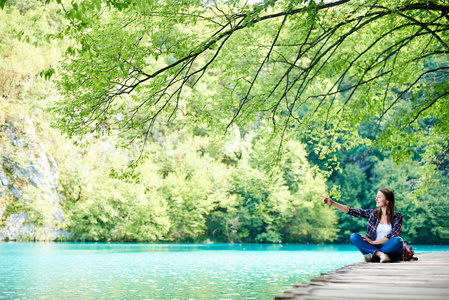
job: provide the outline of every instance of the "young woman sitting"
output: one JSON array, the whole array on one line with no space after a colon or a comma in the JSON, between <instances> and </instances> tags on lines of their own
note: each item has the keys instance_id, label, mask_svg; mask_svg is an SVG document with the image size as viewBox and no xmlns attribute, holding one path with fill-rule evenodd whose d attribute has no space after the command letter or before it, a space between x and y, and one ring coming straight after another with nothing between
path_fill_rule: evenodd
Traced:
<instances>
[{"instance_id":1,"label":"young woman sitting","mask_svg":"<svg viewBox=\"0 0 449 300\"><path fill-rule=\"evenodd\" d=\"M395 212L394 192L387 188L383 188L378 191L376 199L376 209L357 209L343 205L327 197L319 195L323 198L323 203L334 207L343 212L356 217L368 219L368 224L366 237L357 233L353 233L350 238L351 241L362 253L366 262L377 261L384 263L390 261L396 261L401 259L404 243L400 235L402 231L403 223L403 214L399 212Z\"/></svg>"}]
</instances>

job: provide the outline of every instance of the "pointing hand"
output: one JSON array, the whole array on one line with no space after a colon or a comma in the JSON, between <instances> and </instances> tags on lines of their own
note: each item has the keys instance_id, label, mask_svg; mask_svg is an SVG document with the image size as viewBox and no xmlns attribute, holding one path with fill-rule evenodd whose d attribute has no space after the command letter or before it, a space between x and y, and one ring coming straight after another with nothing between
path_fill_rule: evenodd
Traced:
<instances>
[{"instance_id":1,"label":"pointing hand","mask_svg":"<svg viewBox=\"0 0 449 300\"><path fill-rule=\"evenodd\" d=\"M323 201L323 203L328 205L332 205L333 200L331 198L320 195L320 197L322 197L323 199L322 203Z\"/></svg>"}]
</instances>

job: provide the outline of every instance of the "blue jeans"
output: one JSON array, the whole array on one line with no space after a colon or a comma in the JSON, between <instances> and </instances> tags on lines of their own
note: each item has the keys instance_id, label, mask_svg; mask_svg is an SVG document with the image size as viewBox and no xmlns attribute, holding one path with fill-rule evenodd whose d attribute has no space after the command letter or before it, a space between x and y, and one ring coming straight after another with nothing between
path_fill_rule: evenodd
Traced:
<instances>
[{"instance_id":1,"label":"blue jeans","mask_svg":"<svg viewBox=\"0 0 449 300\"><path fill-rule=\"evenodd\" d=\"M388 255L392 261L396 261L400 259L402 255L404 243L402 237L394 237L390 238L387 242L381 245L373 245L363 240L363 237L357 233L353 233L350 238L351 242L365 255L370 253L374 255L375 251L380 251Z\"/></svg>"}]
</instances>

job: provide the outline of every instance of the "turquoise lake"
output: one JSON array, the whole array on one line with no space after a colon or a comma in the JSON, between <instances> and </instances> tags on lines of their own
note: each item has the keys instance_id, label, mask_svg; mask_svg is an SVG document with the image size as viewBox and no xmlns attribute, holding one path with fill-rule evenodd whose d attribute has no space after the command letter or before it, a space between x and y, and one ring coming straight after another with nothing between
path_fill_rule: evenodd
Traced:
<instances>
[{"instance_id":1,"label":"turquoise lake","mask_svg":"<svg viewBox=\"0 0 449 300\"><path fill-rule=\"evenodd\" d=\"M2 242L0 246L0 299L273 299L274 295L292 287L293 284L309 280L322 272L327 272L346 265L362 261L360 254L353 245L274 245L252 244L132 244L106 243L10 243ZM449 250L449 246L430 246L410 245L418 252Z\"/></svg>"}]
</instances>

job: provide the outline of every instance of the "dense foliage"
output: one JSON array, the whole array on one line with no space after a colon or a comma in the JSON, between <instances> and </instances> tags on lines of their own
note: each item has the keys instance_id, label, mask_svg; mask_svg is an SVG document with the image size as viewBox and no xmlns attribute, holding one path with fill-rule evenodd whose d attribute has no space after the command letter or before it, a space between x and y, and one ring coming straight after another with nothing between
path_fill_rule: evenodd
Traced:
<instances>
[{"instance_id":1,"label":"dense foliage","mask_svg":"<svg viewBox=\"0 0 449 300\"><path fill-rule=\"evenodd\" d=\"M334 212L325 208L316 198L316 194L326 188L324 180L307 162L303 146L299 143L287 145L291 150L278 168L268 169L263 159L272 148L264 146L262 133L246 133L243 138L236 127L232 135L224 141L202 134L194 134L189 128L164 134L163 142L150 144L148 159L135 171L140 173L140 183L129 183L108 176L109 167L124 164L125 154L108 155L106 162L90 160L88 156L101 157L99 151L112 152L102 141L101 150L95 146L88 147L82 159L69 158L67 162L71 167L61 180L65 184L64 191L67 198L66 207L69 229L75 233L74 239L87 240L143 241L196 241L207 240L226 242L322 242L335 240L337 218ZM90 175L89 182L84 178L86 169ZM287 180L295 180L293 185L287 186Z\"/></svg>"},{"instance_id":2,"label":"dense foliage","mask_svg":"<svg viewBox=\"0 0 449 300\"><path fill-rule=\"evenodd\" d=\"M66 21L55 3L43 7L39 1L18 2L10 1L0 13L0 79L2 83L0 125L3 130L9 123L20 124L22 115L32 116L39 139L58 164L59 186L66 223L58 225L72 232L74 240L97 241L179 242L184 241L299 243L347 242L350 232L366 230L366 222L340 213L322 204L318 195L328 192L336 201L356 207L373 208L376 189L390 186L396 193L397 209L405 214L404 239L416 243L449 243L449 166L446 156L448 143L447 87L446 18L439 15L447 10L444 4L427 2L425 8L416 8L418 1L398 1L396 8L386 9L381 2L342 1L303 9L294 1L266 1L256 7L242 4L201 7L202 1L165 1L164 5L154 6L152 0L138 6L135 2L116 2L86 1L79 6L65 4ZM45 202L34 201L33 188L23 183L25 201L13 196L0 196L0 208L7 207L2 219L21 210L29 212L35 222L49 222ZM1 130L2 171L8 172L7 159L19 163L26 160ZM60 98L52 82L43 80L56 65L62 51L68 49L55 78L64 98ZM62 28L65 34L78 40L44 40L46 36L59 37ZM57 126L70 137L64 138L48 125L58 117ZM221 23L226 25L221 30L230 34L210 39ZM341 40L337 33L350 33L352 27L358 33ZM143 83L126 91L134 81ZM97 15L97 3L103 12ZM433 181L424 181L431 173ZM337 48L329 47L340 40Z\"/></svg>"}]
</instances>

